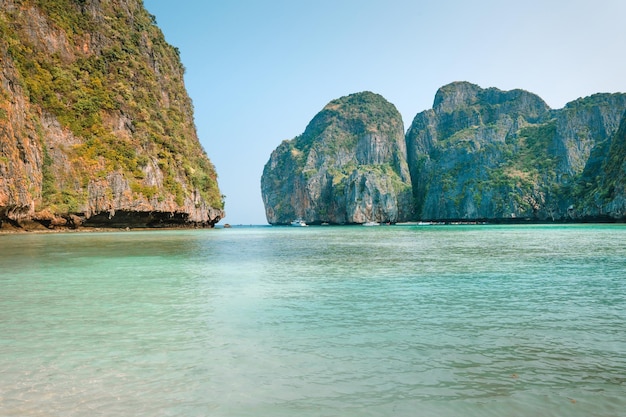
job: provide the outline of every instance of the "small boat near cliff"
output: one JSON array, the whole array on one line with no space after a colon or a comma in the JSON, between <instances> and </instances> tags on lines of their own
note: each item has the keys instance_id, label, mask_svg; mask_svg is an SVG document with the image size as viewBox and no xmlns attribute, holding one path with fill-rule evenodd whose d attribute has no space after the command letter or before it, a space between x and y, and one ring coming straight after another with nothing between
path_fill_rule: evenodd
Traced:
<instances>
[{"instance_id":1,"label":"small boat near cliff","mask_svg":"<svg viewBox=\"0 0 626 417\"><path fill-rule=\"evenodd\" d=\"M303 219L296 219L291 222L291 226L300 227L306 227L307 225Z\"/></svg>"},{"instance_id":2,"label":"small boat near cliff","mask_svg":"<svg viewBox=\"0 0 626 417\"><path fill-rule=\"evenodd\" d=\"M363 223L363 226L380 226L380 223L372 221L368 221L370 222Z\"/></svg>"}]
</instances>

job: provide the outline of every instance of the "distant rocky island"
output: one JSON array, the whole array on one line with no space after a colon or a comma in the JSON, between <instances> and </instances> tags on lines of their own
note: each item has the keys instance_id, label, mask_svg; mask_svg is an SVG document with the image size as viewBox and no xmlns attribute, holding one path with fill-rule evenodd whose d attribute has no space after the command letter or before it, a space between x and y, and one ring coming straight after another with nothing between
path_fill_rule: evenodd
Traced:
<instances>
[{"instance_id":1,"label":"distant rocky island","mask_svg":"<svg viewBox=\"0 0 626 417\"><path fill-rule=\"evenodd\" d=\"M2 0L0 17L0 227L19 230L36 228L119 227L212 226L225 216L224 207L214 167L199 143L193 119L193 108L183 83L184 70L177 49L167 44L153 17L144 9L142 0L114 0L105 2L54 0Z\"/></svg>"},{"instance_id":2,"label":"distant rocky island","mask_svg":"<svg viewBox=\"0 0 626 417\"><path fill-rule=\"evenodd\" d=\"M310 224L356 224L370 222L438 221L549 222L626 221L626 94L597 94L570 102L562 109L551 109L539 96L523 90L502 91L496 88L482 88L468 82L455 82L438 89L432 108L417 114L405 135L401 116L395 107L381 96L370 92L357 93L331 101L311 121L301 136L282 142L272 153L263 171L261 187L267 220L271 224L288 224L299 217Z\"/></svg>"}]
</instances>

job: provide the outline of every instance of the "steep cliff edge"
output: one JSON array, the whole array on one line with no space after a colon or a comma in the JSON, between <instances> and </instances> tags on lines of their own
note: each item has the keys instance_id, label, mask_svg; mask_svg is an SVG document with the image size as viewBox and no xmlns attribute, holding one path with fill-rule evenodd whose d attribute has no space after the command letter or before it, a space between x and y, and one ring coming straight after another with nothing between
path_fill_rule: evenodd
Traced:
<instances>
[{"instance_id":1,"label":"steep cliff edge","mask_svg":"<svg viewBox=\"0 0 626 417\"><path fill-rule=\"evenodd\" d=\"M270 224L286 224L297 218L302 218L308 223L356 224L370 221L383 222L405 221L411 217L411 184L407 162L402 118L396 108L379 95L369 92L361 92L332 101L312 119L302 135L291 140L283 141L271 155L262 175L261 186L267 219Z\"/></svg>"},{"instance_id":2,"label":"steep cliff edge","mask_svg":"<svg viewBox=\"0 0 626 417\"><path fill-rule=\"evenodd\" d=\"M617 133L609 140L604 141L594 148L582 174L573 191L574 196L583 203L579 205L581 216L592 218L626 219L626 112L621 120Z\"/></svg>"},{"instance_id":3,"label":"steep cliff edge","mask_svg":"<svg viewBox=\"0 0 626 417\"><path fill-rule=\"evenodd\" d=\"M0 0L0 224L22 227L37 223L47 227L104 226L118 227L188 225L212 226L224 216L223 205L214 168L199 143L195 129L192 104L184 88L182 65L177 50L166 43L152 16L144 9L141 0L114 0L107 2L95 0Z\"/></svg>"},{"instance_id":4,"label":"steep cliff edge","mask_svg":"<svg viewBox=\"0 0 626 417\"><path fill-rule=\"evenodd\" d=\"M456 82L443 87L437 92L432 109L418 114L407 133L407 149L418 219L457 220L489 219L578 220L589 217L588 201L578 192L583 172L594 151L602 158L606 144L616 132L626 107L626 94L598 94L569 103L561 110L552 110L538 96L522 90L503 91L493 88L483 89L467 82Z\"/></svg>"}]
</instances>

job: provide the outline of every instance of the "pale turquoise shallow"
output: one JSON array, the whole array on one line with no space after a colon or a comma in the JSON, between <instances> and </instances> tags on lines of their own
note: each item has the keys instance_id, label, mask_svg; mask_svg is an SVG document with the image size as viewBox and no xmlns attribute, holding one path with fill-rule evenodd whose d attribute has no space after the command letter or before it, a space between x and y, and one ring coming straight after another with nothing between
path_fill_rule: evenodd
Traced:
<instances>
[{"instance_id":1,"label":"pale turquoise shallow","mask_svg":"<svg viewBox=\"0 0 626 417\"><path fill-rule=\"evenodd\" d=\"M268 227L186 231L1 235L0 240L0 416L533 416L626 416L626 225L569 225L565 226L416 226L276 228Z\"/></svg>"}]
</instances>

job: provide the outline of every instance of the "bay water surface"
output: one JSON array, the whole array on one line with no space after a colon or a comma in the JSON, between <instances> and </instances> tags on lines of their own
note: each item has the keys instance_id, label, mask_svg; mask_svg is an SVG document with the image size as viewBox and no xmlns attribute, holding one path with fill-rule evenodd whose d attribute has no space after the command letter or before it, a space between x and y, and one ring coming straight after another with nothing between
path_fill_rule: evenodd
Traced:
<instances>
[{"instance_id":1,"label":"bay water surface","mask_svg":"<svg viewBox=\"0 0 626 417\"><path fill-rule=\"evenodd\" d=\"M22 234L0 236L0 416L442 416L626 416L626 225L544 225L514 226L253 227L228 229L102 233Z\"/></svg>"}]
</instances>

